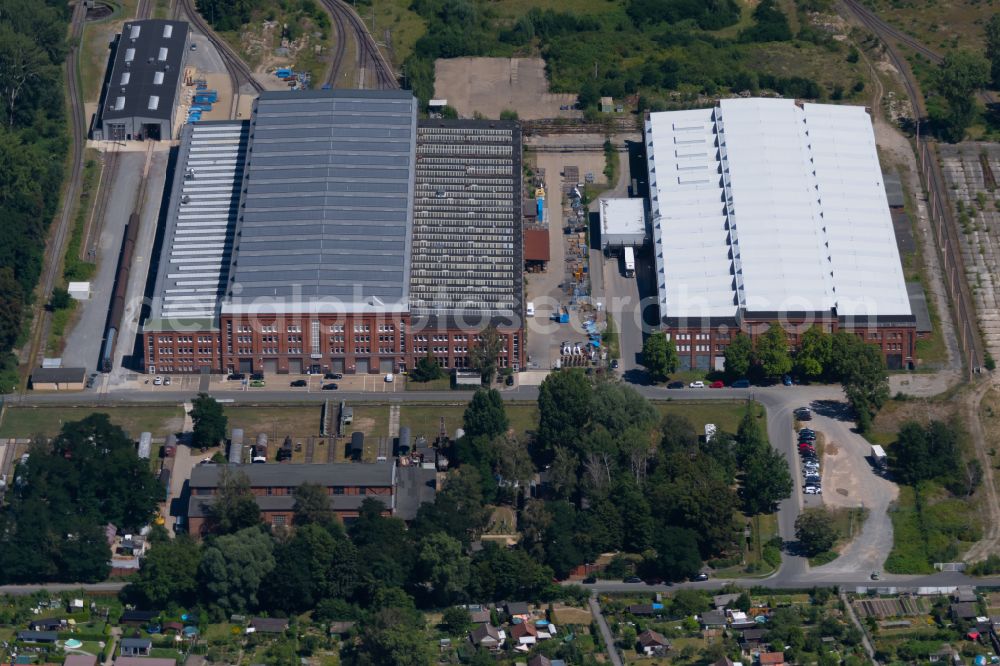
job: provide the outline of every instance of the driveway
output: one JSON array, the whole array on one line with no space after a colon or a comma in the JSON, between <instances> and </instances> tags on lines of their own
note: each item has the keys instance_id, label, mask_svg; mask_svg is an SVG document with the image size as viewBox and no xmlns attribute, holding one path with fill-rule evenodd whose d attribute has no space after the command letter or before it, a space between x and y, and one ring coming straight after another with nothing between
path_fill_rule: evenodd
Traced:
<instances>
[{"instance_id":1,"label":"driveway","mask_svg":"<svg viewBox=\"0 0 1000 666\"><path fill-rule=\"evenodd\" d=\"M597 624L608 653L611 663L615 666L623 666L623 661L616 647L613 635L602 612L598 602L596 596L591 596L588 601L589 607L594 618Z\"/></svg>"},{"instance_id":2,"label":"driveway","mask_svg":"<svg viewBox=\"0 0 1000 666\"><path fill-rule=\"evenodd\" d=\"M874 472L868 460L872 446L866 439L852 430L853 425L844 403L828 401L817 401L813 403L814 417L809 426L825 435L826 442L822 464L823 502L830 507L865 508L870 512L862 530L848 545L836 560L826 565L812 569L814 575L821 576L851 572L881 570L892 547L894 530L887 510L898 495L898 486Z\"/></svg>"}]
</instances>

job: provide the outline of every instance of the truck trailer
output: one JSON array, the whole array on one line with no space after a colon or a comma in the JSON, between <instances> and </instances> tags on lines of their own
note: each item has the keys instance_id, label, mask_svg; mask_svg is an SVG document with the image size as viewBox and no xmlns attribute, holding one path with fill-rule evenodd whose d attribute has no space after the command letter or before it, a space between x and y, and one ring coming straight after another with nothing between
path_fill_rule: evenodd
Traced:
<instances>
[{"instance_id":1,"label":"truck trailer","mask_svg":"<svg viewBox=\"0 0 1000 666\"><path fill-rule=\"evenodd\" d=\"M635 256L633 247L624 247L624 268L626 277L634 277L635 273Z\"/></svg>"},{"instance_id":2,"label":"truck trailer","mask_svg":"<svg viewBox=\"0 0 1000 666\"><path fill-rule=\"evenodd\" d=\"M876 470L883 471L886 469L887 463L887 456L882 446L878 445L873 445L871 448L871 455L872 463Z\"/></svg>"}]
</instances>

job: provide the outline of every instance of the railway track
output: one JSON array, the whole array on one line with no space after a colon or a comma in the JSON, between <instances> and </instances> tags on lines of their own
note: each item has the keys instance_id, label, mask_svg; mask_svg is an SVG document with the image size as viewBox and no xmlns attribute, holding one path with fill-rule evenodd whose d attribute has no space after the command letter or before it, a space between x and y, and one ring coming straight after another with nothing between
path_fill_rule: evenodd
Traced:
<instances>
[{"instance_id":1,"label":"railway track","mask_svg":"<svg viewBox=\"0 0 1000 666\"><path fill-rule=\"evenodd\" d=\"M897 40L910 48L920 47L919 53L934 55L940 63L941 58L925 47L892 27L854 0L842 0L844 6L884 43L887 56L900 73L906 91L913 105L916 128L916 146L919 169L928 197L929 216L934 234L945 285L955 316L958 339L970 377L982 367L984 356L982 342L978 334L978 325L960 248L960 241L956 224L952 217L946 184L937 156L933 141L920 133L920 120L926 115L926 106L918 82L896 45Z\"/></svg>"},{"instance_id":2,"label":"railway track","mask_svg":"<svg viewBox=\"0 0 1000 666\"><path fill-rule=\"evenodd\" d=\"M396 89L400 87L394 70L382 54L364 22L352 7L342 0L320 0L334 18L334 22L344 37L349 30L354 33L358 49L358 59L367 76L368 72L374 71L375 87L379 89ZM343 65L344 42L342 38L338 48L339 58L335 52L335 65L327 82L331 84L337 77Z\"/></svg>"},{"instance_id":3,"label":"railway track","mask_svg":"<svg viewBox=\"0 0 1000 666\"><path fill-rule=\"evenodd\" d=\"M845 6L863 23L887 44L889 39L905 46L926 59L933 65L940 65L944 59L941 55L911 36L906 34L879 17L857 0L842 0ZM995 95L988 91L981 91L978 96L986 105L992 105L998 103Z\"/></svg>"},{"instance_id":4,"label":"railway track","mask_svg":"<svg viewBox=\"0 0 1000 666\"><path fill-rule=\"evenodd\" d=\"M336 87L339 79L346 51L346 44L348 32L345 20L342 14L330 6L332 4L322 0L324 5L331 15L336 32L336 45L330 70L325 81L325 85L331 87Z\"/></svg>"},{"instance_id":5,"label":"railway track","mask_svg":"<svg viewBox=\"0 0 1000 666\"><path fill-rule=\"evenodd\" d=\"M178 0L178 4L195 28L209 40L217 50L234 84L234 94L237 94L243 83L249 84L258 93L264 90L263 86L256 80L251 70L223 39L219 37L200 14L195 5L195 0Z\"/></svg>"},{"instance_id":6,"label":"railway track","mask_svg":"<svg viewBox=\"0 0 1000 666\"><path fill-rule=\"evenodd\" d=\"M106 159L100 180L98 184L98 197L92 212L90 222L86 227L80 249L80 255L79 259L96 264L97 244L99 243L104 224L108 202L110 198L113 182L116 177L120 155L120 148L116 143L112 148L104 153Z\"/></svg>"},{"instance_id":7,"label":"railway track","mask_svg":"<svg viewBox=\"0 0 1000 666\"><path fill-rule=\"evenodd\" d=\"M35 364L49 324L49 318L44 307L61 271L66 242L80 192L83 168L83 157L86 134L83 103L77 77L80 47L86 15L86 9L83 2L78 2L74 8L71 23L71 35L65 70L70 106L70 122L72 142L71 169L56 226L52 231L43 262L44 268L42 278L39 284L40 294L33 319L28 357L24 359L27 370L21 386L24 391L27 387L27 378Z\"/></svg>"},{"instance_id":8,"label":"railway track","mask_svg":"<svg viewBox=\"0 0 1000 666\"><path fill-rule=\"evenodd\" d=\"M140 20L149 19L152 14L153 7L155 0L139 0L136 11L136 20Z\"/></svg>"}]
</instances>

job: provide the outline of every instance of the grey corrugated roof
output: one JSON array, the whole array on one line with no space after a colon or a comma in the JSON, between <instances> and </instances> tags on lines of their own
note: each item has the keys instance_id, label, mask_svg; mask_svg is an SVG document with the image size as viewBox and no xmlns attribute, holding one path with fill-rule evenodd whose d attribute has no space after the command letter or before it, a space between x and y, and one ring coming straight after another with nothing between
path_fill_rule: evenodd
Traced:
<instances>
[{"instance_id":1,"label":"grey corrugated roof","mask_svg":"<svg viewBox=\"0 0 1000 666\"><path fill-rule=\"evenodd\" d=\"M927 333L932 332L933 328L926 298L922 284L918 282L907 282L906 286L910 303L911 309L915 318L916 326L917 333Z\"/></svg>"},{"instance_id":2,"label":"grey corrugated roof","mask_svg":"<svg viewBox=\"0 0 1000 666\"><path fill-rule=\"evenodd\" d=\"M260 297L276 299L275 311L301 310L296 304L319 301L344 304L347 309L399 309L407 301L417 104L411 93L404 91L331 90L299 92L263 92L255 105L233 265L224 311L238 311Z\"/></svg>"},{"instance_id":3,"label":"grey corrugated roof","mask_svg":"<svg viewBox=\"0 0 1000 666\"><path fill-rule=\"evenodd\" d=\"M170 119L174 107L178 80L181 75L188 31L187 22L151 19L140 21L129 21L124 24L118 41L110 76L108 80L102 107L102 120L132 117ZM156 109L148 108L151 95L160 98ZM117 97L124 97L124 106L120 109L115 109ZM164 37L165 26L171 26L171 37ZM134 28L138 28L138 37L133 40L131 35ZM123 85L121 76L128 72L128 82ZM161 49L166 49L166 58L160 61ZM129 51L134 49L131 62L126 61ZM153 82L161 79L159 85ZM162 79L156 76L162 73Z\"/></svg>"},{"instance_id":4,"label":"grey corrugated roof","mask_svg":"<svg viewBox=\"0 0 1000 666\"><path fill-rule=\"evenodd\" d=\"M201 464L194 467L192 471L189 484L191 488L217 487L222 469L246 474L251 487L285 487L296 486L306 483L314 483L326 486L347 486L386 487L392 484L394 464L386 462L373 464L355 463L311 464L245 464L241 465Z\"/></svg>"},{"instance_id":5,"label":"grey corrugated roof","mask_svg":"<svg viewBox=\"0 0 1000 666\"><path fill-rule=\"evenodd\" d=\"M124 638L121 642L122 647L131 648L146 648L151 647L152 641L147 638Z\"/></svg>"},{"instance_id":6,"label":"grey corrugated roof","mask_svg":"<svg viewBox=\"0 0 1000 666\"><path fill-rule=\"evenodd\" d=\"M399 467L397 473L396 508L395 515L404 520L411 520L416 517L417 512L421 504L434 501L436 493L436 470L413 466Z\"/></svg>"},{"instance_id":7,"label":"grey corrugated roof","mask_svg":"<svg viewBox=\"0 0 1000 666\"><path fill-rule=\"evenodd\" d=\"M77 382L83 382L86 375L86 368L78 367L70 368L37 368L31 372L31 383L54 383Z\"/></svg>"},{"instance_id":8,"label":"grey corrugated roof","mask_svg":"<svg viewBox=\"0 0 1000 666\"><path fill-rule=\"evenodd\" d=\"M354 511L359 510L364 500L371 498L390 506L392 495L329 495L331 510L336 511ZM294 508L295 498L291 495L283 496L256 496L255 500L261 511L290 511ZM208 509L214 501L214 496L190 496L188 511L188 517L204 517L208 515Z\"/></svg>"},{"instance_id":9,"label":"grey corrugated roof","mask_svg":"<svg viewBox=\"0 0 1000 666\"><path fill-rule=\"evenodd\" d=\"M511 121L477 120L421 120L418 126L410 297L414 319L461 318L469 327L489 323L519 323L522 300L521 137L519 124Z\"/></svg>"},{"instance_id":10,"label":"grey corrugated roof","mask_svg":"<svg viewBox=\"0 0 1000 666\"><path fill-rule=\"evenodd\" d=\"M190 332L218 328L219 303L227 282L249 132L249 121L215 121L184 125L180 148L170 192L169 206L158 263L149 319L144 322L144 330Z\"/></svg>"}]
</instances>

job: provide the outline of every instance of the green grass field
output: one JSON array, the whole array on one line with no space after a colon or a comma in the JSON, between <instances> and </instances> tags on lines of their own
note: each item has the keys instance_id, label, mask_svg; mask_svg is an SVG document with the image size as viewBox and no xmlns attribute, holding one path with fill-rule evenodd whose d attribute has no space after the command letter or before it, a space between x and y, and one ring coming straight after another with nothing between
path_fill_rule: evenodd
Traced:
<instances>
[{"instance_id":1,"label":"green grass field","mask_svg":"<svg viewBox=\"0 0 1000 666\"><path fill-rule=\"evenodd\" d=\"M79 61L79 75L84 102L98 102L101 86L109 54L109 44L115 33L119 30L126 17L134 17L139 0L113 0L108 3L113 9L113 14L102 22L87 22L84 27L82 52Z\"/></svg>"},{"instance_id":2,"label":"green grass field","mask_svg":"<svg viewBox=\"0 0 1000 666\"><path fill-rule=\"evenodd\" d=\"M107 413L112 421L134 436L144 431L152 432L157 437L180 429L183 419L183 411L180 405L176 406L147 406L96 408L9 407L5 410L2 423L0 423L0 437L31 437L35 435L52 436L58 434L64 423L83 419L93 413Z\"/></svg>"},{"instance_id":3,"label":"green grass field","mask_svg":"<svg viewBox=\"0 0 1000 666\"><path fill-rule=\"evenodd\" d=\"M662 415L674 414L686 417L695 427L698 432L702 432L703 426L708 423L713 423L720 429L726 432L735 433L746 409L746 401L714 401L710 402L677 400L666 402L653 402L654 406Z\"/></svg>"},{"instance_id":4,"label":"green grass field","mask_svg":"<svg viewBox=\"0 0 1000 666\"><path fill-rule=\"evenodd\" d=\"M385 30L389 31L392 59L397 66L403 63L412 52L417 40L425 34L426 26L423 19L411 9L411 2L407 0L381 0L375 4L374 14L377 39L381 42ZM357 2L357 10L371 30L372 2Z\"/></svg>"}]
</instances>

